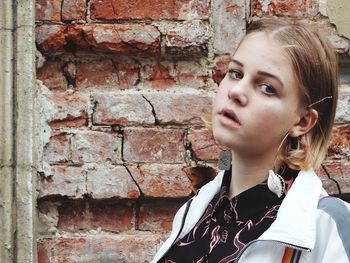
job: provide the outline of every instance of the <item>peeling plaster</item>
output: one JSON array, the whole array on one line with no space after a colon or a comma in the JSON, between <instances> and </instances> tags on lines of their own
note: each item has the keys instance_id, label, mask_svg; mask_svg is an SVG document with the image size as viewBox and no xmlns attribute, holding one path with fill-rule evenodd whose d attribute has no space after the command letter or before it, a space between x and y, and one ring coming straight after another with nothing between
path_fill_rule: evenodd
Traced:
<instances>
[{"instance_id":1,"label":"peeling plaster","mask_svg":"<svg viewBox=\"0 0 350 263\"><path fill-rule=\"evenodd\" d=\"M331 22L335 24L339 33L340 34L348 38L350 38L350 20L349 16L350 12L350 4L349 0L328 0L327 11L327 13Z\"/></svg>"},{"instance_id":2,"label":"peeling plaster","mask_svg":"<svg viewBox=\"0 0 350 263\"><path fill-rule=\"evenodd\" d=\"M36 110L37 120L36 124L37 126L35 130L40 131L36 135L37 139L36 140L38 144L36 148L38 159L39 157L38 164L38 172L45 177L50 176L51 168L49 164L43 161L43 153L45 145L48 143L52 134L52 130L48 123L54 116L57 110L53 102L49 101L45 95L46 95L52 92L39 80L37 80L37 92L35 96L35 106Z\"/></svg>"}]
</instances>

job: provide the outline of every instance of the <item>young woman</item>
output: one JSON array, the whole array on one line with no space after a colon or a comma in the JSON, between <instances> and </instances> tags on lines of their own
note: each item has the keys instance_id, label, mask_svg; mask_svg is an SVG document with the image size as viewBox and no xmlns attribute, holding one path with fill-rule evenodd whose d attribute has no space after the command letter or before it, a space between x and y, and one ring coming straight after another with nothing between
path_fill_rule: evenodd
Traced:
<instances>
[{"instance_id":1,"label":"young woman","mask_svg":"<svg viewBox=\"0 0 350 263\"><path fill-rule=\"evenodd\" d=\"M212 108L211 129L216 142L230 151L231 157L228 168L219 173L214 180L202 187L199 192L178 211L175 217L171 235L159 250L152 262L223 262L350 262L350 212L349 205L342 201L328 196L314 170L318 169L326 153L336 110L338 78L338 65L336 55L328 41L317 32L298 22L273 19L262 19L251 24L246 35L233 55L226 75L220 84Z\"/></svg>"}]
</instances>

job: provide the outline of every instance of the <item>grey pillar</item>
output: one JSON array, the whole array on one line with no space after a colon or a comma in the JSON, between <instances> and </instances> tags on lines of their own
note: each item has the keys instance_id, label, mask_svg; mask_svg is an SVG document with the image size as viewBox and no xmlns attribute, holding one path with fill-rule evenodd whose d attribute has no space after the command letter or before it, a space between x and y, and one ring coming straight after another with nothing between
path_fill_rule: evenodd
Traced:
<instances>
[{"instance_id":1,"label":"grey pillar","mask_svg":"<svg viewBox=\"0 0 350 263\"><path fill-rule=\"evenodd\" d=\"M34 17L35 6L32 0L1 0L0 5L0 134L0 262L35 262L36 258L34 229L35 199L35 157L33 153L34 129L34 112L35 74Z\"/></svg>"}]
</instances>

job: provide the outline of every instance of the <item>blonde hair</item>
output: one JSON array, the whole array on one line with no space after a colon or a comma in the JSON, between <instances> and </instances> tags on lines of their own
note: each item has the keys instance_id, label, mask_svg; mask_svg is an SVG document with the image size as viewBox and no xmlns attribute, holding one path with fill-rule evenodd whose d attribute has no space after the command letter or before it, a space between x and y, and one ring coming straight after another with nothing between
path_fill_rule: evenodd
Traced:
<instances>
[{"instance_id":1,"label":"blonde hair","mask_svg":"<svg viewBox=\"0 0 350 263\"><path fill-rule=\"evenodd\" d=\"M286 164L293 169L299 169L319 168L326 155L335 117L336 107L338 95L338 62L337 55L327 38L319 32L311 27L296 20L268 18L254 21L250 24L247 30L247 35L258 32L264 32L269 35L280 44L290 60L296 78L298 82L302 98L301 103L307 108L315 109L318 113L318 119L316 125L307 133L297 138L288 137L285 146L279 154L279 158ZM204 114L202 118L208 128L211 129L211 110L207 110Z\"/></svg>"}]
</instances>

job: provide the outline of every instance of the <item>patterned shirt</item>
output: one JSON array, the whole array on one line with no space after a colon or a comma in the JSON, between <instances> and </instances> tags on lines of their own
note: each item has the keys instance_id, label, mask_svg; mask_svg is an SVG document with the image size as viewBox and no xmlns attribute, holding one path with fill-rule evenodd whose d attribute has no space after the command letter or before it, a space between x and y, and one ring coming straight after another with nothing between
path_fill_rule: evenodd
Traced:
<instances>
[{"instance_id":1,"label":"patterned shirt","mask_svg":"<svg viewBox=\"0 0 350 263\"><path fill-rule=\"evenodd\" d=\"M267 181L257 185L241 193L230 200L228 196L231 178L231 171L226 171L224 175L220 191L214 197L201 218L190 232L174 245L159 262L166 263L180 263L190 262L196 263L213 262L226 263L234 261L247 243L258 238L264 232L268 229L277 216L277 212L285 195L290 188L296 177L298 172L288 169L279 172L283 177L286 183L286 191L279 199L267 186Z\"/></svg>"}]
</instances>

